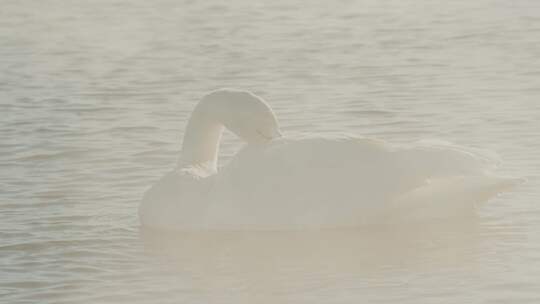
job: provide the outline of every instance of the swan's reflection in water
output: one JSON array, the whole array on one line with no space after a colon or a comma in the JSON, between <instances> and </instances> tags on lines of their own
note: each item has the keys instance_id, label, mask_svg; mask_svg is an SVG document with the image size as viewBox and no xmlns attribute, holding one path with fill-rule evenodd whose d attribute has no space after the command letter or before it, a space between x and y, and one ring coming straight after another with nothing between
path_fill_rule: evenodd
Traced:
<instances>
[{"instance_id":1,"label":"swan's reflection in water","mask_svg":"<svg viewBox=\"0 0 540 304\"><path fill-rule=\"evenodd\" d=\"M446 268L467 267L474 263L476 249L481 234L478 220L469 219L450 223L429 223L420 225L365 227L361 229L343 230L291 232L213 232L169 233L150 231L140 231L147 251L165 262L167 267L172 267L192 278L201 293L218 295L229 294L259 296L286 296L312 293L335 288L366 288L376 280L382 278L394 278L404 272L415 273Z\"/></svg>"}]
</instances>

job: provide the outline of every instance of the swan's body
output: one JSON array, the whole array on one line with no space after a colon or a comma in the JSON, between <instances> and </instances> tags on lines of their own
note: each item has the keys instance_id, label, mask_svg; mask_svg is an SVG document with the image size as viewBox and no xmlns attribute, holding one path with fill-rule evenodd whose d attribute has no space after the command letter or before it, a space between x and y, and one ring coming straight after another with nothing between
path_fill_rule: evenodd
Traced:
<instances>
[{"instance_id":1,"label":"swan's body","mask_svg":"<svg viewBox=\"0 0 540 304\"><path fill-rule=\"evenodd\" d=\"M372 139L350 137L286 139L281 137L277 121L269 106L260 98L248 92L229 90L218 90L208 95L197 105L189 122L184 139L182 154L178 168L166 175L146 193L139 211L142 224L147 227L176 230L209 229L273 229L332 228L399 220L428 219L471 214L475 203L483 201L516 183L514 179L496 177L489 174L493 162L481 153L448 144L420 143L408 146L399 146ZM225 126L249 143L247 147L238 153L228 165L217 172L217 159L219 140Z\"/></svg>"}]
</instances>

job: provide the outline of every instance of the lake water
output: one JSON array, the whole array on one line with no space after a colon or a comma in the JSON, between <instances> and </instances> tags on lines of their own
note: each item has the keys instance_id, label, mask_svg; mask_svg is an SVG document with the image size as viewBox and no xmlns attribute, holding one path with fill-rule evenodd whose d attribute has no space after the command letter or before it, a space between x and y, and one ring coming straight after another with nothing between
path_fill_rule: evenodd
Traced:
<instances>
[{"instance_id":1,"label":"lake water","mask_svg":"<svg viewBox=\"0 0 540 304\"><path fill-rule=\"evenodd\" d=\"M19 0L0 3L0 303L540 303L540 4L537 0L419 1L227 1L104 1ZM479 209L477 218L449 225L343 231L153 235L139 230L137 207L144 191L176 162L186 120L200 96L220 86L252 90L272 104L285 133L353 133L403 143L424 138L441 139L497 152L502 158L500 173L527 178L528 182L510 193L504 193ZM239 149L242 143L227 133L222 144L222 164Z\"/></svg>"}]
</instances>

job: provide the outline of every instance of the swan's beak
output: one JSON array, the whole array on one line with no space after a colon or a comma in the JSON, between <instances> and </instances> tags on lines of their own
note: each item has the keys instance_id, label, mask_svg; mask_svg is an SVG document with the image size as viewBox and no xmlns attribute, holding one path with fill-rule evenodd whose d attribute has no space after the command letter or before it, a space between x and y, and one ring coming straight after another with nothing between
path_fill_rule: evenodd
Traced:
<instances>
[{"instance_id":1,"label":"swan's beak","mask_svg":"<svg viewBox=\"0 0 540 304\"><path fill-rule=\"evenodd\" d=\"M282 135L280 131L278 130L274 130L270 132L266 133L260 132L262 131L257 130L257 133L263 138L268 141L271 141L282 137Z\"/></svg>"}]
</instances>

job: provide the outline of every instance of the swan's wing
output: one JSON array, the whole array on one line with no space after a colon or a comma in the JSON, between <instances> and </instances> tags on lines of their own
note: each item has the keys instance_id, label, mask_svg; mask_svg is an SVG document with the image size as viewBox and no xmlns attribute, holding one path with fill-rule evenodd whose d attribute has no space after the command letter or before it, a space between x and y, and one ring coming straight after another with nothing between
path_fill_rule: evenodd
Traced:
<instances>
[{"instance_id":1,"label":"swan's wing","mask_svg":"<svg viewBox=\"0 0 540 304\"><path fill-rule=\"evenodd\" d=\"M235 208L216 211L216 215L231 212L231 218L243 213L255 225L277 226L281 223L319 226L331 223L345 225L366 222L389 209L389 205L412 210L427 207L426 213L437 212L441 215L460 208L450 201L460 196L463 207L471 208L471 201L486 199L506 184L503 180L486 178L487 174L496 164L488 157L474 150L448 144L426 143L407 145L396 145L365 138L343 137L339 138L314 138L277 141L265 147L248 147L239 153L219 175L219 181L215 184L222 188L217 193L224 194Z\"/></svg>"},{"instance_id":2,"label":"swan's wing","mask_svg":"<svg viewBox=\"0 0 540 304\"><path fill-rule=\"evenodd\" d=\"M221 188L217 193L223 194L234 208L235 214L250 214L243 217L253 221L253 225L275 228L283 225L304 227L311 226L316 227L326 222L330 223L338 221L344 225L357 222L358 214L364 214L372 203L381 201L381 196L386 194L386 185L393 182L380 172L380 166L387 164L388 149L379 141L367 139L335 138L309 138L300 140L289 140L277 141L265 147L248 147L240 152L220 173L216 185ZM219 210L219 214L225 214L229 210Z\"/></svg>"},{"instance_id":3,"label":"swan's wing","mask_svg":"<svg viewBox=\"0 0 540 304\"><path fill-rule=\"evenodd\" d=\"M483 175L476 176L454 176L428 180L422 185L395 197L390 203L385 218L393 222L399 219L403 221L428 220L445 219L445 218L469 216L475 214L473 211L479 204L486 201L502 192L510 190L522 182L521 179Z\"/></svg>"}]
</instances>

